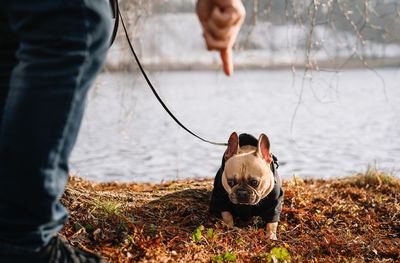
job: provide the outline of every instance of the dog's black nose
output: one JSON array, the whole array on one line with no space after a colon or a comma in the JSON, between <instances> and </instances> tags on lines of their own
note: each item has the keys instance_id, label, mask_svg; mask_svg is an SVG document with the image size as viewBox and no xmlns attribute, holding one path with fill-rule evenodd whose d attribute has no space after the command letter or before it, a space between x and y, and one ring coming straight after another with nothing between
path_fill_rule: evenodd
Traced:
<instances>
[{"instance_id":1,"label":"dog's black nose","mask_svg":"<svg viewBox=\"0 0 400 263\"><path fill-rule=\"evenodd\" d=\"M248 189L244 188L238 188L236 192L238 200L241 201L248 201L249 196L249 192Z\"/></svg>"}]
</instances>

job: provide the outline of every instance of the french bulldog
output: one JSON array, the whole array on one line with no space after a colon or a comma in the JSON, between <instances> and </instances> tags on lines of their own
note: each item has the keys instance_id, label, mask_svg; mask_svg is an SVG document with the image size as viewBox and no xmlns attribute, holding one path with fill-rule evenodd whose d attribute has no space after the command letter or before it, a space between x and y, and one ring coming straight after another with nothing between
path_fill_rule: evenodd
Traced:
<instances>
[{"instance_id":1,"label":"french bulldog","mask_svg":"<svg viewBox=\"0 0 400 263\"><path fill-rule=\"evenodd\" d=\"M210 212L221 217L228 226L234 227L234 216L246 221L250 220L254 216L260 216L267 223L266 230L267 236L271 239L276 240L277 228L282 208L282 202L284 193L282 187L281 179L277 172L277 158L270 153L270 142L268 138L265 134L261 134L258 140L250 134L242 134L238 137L237 133L233 132L228 141L228 146L225 152L222 160L222 164L215 177L213 189L210 204Z\"/></svg>"}]
</instances>

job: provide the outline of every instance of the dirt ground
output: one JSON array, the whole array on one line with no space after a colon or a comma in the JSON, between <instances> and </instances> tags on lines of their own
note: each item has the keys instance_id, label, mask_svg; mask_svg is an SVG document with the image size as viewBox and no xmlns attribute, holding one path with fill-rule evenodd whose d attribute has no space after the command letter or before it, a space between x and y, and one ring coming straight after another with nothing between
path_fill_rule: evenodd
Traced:
<instances>
[{"instance_id":1,"label":"dirt ground","mask_svg":"<svg viewBox=\"0 0 400 263\"><path fill-rule=\"evenodd\" d=\"M271 241L265 237L265 224L258 216L248 223L236 222L239 227L229 228L208 212L208 204L213 185L213 180L188 180L156 184L145 184L95 183L71 176L62 201L70 212L70 219L60 234L67 238L72 245L101 255L109 262L293 262L400 262L400 181L393 176L382 174L374 169L368 169L367 173L344 179L324 180L294 178L283 182L285 195L281 221L278 227L278 241Z\"/></svg>"}]
</instances>

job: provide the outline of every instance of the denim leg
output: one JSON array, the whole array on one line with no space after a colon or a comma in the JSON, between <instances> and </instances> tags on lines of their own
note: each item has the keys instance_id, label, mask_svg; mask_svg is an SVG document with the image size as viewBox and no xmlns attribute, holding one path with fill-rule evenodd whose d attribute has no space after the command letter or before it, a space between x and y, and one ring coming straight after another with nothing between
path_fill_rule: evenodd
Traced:
<instances>
[{"instance_id":1,"label":"denim leg","mask_svg":"<svg viewBox=\"0 0 400 263\"><path fill-rule=\"evenodd\" d=\"M7 18L6 23L18 39L18 45L15 55L15 60L7 87L7 72L2 70L7 66L5 61L0 62L1 78L0 88L7 94L0 124L0 253L20 253L37 250L45 246L57 231L61 229L67 219L67 211L59 202L68 179L68 159L77 135L84 110L86 93L93 82L104 61L112 28L111 12L108 0L10 0L3 4L1 15L5 13ZM1 34L0 43L10 35Z\"/></svg>"},{"instance_id":2,"label":"denim leg","mask_svg":"<svg viewBox=\"0 0 400 263\"><path fill-rule=\"evenodd\" d=\"M6 14L0 9L0 124L1 122L6 99L8 93L11 74L11 70L12 71L17 62L16 60L15 53L18 47L19 43L18 39L16 35L10 28L8 22L8 18Z\"/></svg>"}]
</instances>

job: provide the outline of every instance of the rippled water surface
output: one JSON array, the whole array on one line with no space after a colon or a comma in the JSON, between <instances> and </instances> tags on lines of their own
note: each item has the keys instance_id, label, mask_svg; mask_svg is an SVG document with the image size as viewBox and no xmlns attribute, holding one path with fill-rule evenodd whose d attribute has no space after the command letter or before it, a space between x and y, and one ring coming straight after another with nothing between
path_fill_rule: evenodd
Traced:
<instances>
[{"instance_id":1,"label":"rippled water surface","mask_svg":"<svg viewBox=\"0 0 400 263\"><path fill-rule=\"evenodd\" d=\"M282 177L287 179L293 176L324 178L349 176L356 172L364 172L368 165L376 165L383 170L399 172L400 165L400 71L396 69L383 69L376 72L365 70L348 70L344 72L320 72L305 76L300 72L263 70L237 71L230 79L217 72L169 72L152 74L152 79L160 94L170 108L182 122L195 132L211 140L226 142L232 131L251 133L257 137L261 133L267 134L271 142L271 150L278 158L281 164L279 171ZM177 179L213 177L220 164L225 147L209 145L191 136L175 124L158 103L138 74L113 74L100 74L96 86L89 92L87 108L77 143L70 160L72 173L95 181L158 182Z\"/></svg>"}]
</instances>

